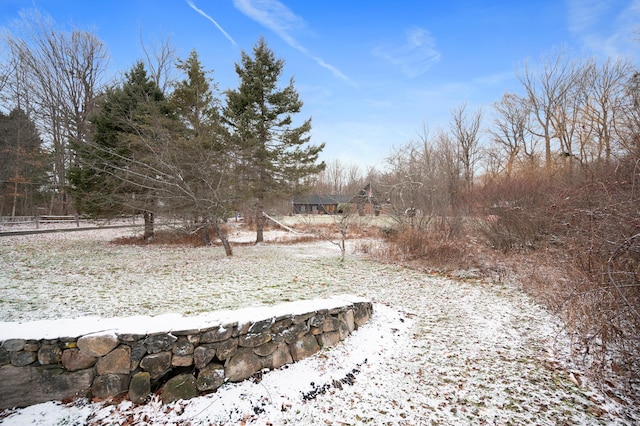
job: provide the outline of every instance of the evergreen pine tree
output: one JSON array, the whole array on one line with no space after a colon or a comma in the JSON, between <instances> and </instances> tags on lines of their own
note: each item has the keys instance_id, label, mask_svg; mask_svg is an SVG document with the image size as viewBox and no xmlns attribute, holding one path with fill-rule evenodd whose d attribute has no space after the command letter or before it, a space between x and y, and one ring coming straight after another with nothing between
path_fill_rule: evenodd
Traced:
<instances>
[{"instance_id":1,"label":"evergreen pine tree","mask_svg":"<svg viewBox=\"0 0 640 426\"><path fill-rule=\"evenodd\" d=\"M163 93L149 77L142 62L138 62L126 75L126 80L122 86L109 90L102 96L97 113L91 119L94 129L91 142L74 143L75 161L69 172L70 189L75 198L77 209L82 213L99 216L110 216L129 213L142 213L145 220L145 239L153 239L153 228L154 214L158 207L157 198L158 193L154 183L156 177L149 173L150 157L154 150L153 143L158 134L154 122L157 118L169 116L169 112Z\"/></svg>"},{"instance_id":2,"label":"evergreen pine tree","mask_svg":"<svg viewBox=\"0 0 640 426\"><path fill-rule=\"evenodd\" d=\"M162 162L173 167L174 173L167 173L167 181L172 181L175 195L171 201L175 214L199 223L205 244L210 244L209 227L213 228L224 246L227 256L232 254L231 246L219 223L225 221L229 215L232 198L232 191L228 167L227 134L221 123L219 101L214 92L217 88L200 63L197 53L193 50L187 59L179 62L177 66L185 75L185 79L176 83L170 101L172 109L182 124L182 133L176 136L173 142L174 155Z\"/></svg>"},{"instance_id":3,"label":"evergreen pine tree","mask_svg":"<svg viewBox=\"0 0 640 426\"><path fill-rule=\"evenodd\" d=\"M26 216L35 214L34 203L44 196L42 189L46 187L47 177L47 157L42 146L42 141L34 123L21 109L15 108L7 116L0 111L0 195L0 215L22 215Z\"/></svg>"},{"instance_id":4,"label":"evergreen pine tree","mask_svg":"<svg viewBox=\"0 0 640 426\"><path fill-rule=\"evenodd\" d=\"M302 103L295 89L293 77L285 88L279 88L278 84L284 67L284 61L276 58L262 37L253 48L253 58L242 51L241 62L235 68L240 80L239 89L226 91L227 102L223 112L224 119L230 128L232 139L234 160L231 165L238 180L238 186L242 191L243 197L255 200L256 204L257 242L263 241L264 218L263 213L265 201L279 195L290 195L308 185L308 178L322 171L326 164L317 161L324 145L310 145L311 119L307 119L297 127L293 125L293 116L301 111Z\"/></svg>"}]
</instances>

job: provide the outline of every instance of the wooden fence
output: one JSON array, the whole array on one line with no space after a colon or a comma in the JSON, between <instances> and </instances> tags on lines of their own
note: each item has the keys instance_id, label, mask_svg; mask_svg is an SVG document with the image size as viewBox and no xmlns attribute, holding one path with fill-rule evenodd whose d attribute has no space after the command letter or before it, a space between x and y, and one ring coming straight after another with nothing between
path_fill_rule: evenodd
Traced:
<instances>
[{"instance_id":1,"label":"wooden fence","mask_svg":"<svg viewBox=\"0 0 640 426\"><path fill-rule=\"evenodd\" d=\"M37 216L0 216L0 226L32 224L38 229L40 224L51 223L75 223L78 228L80 225L80 221L84 219L78 215L39 215Z\"/></svg>"}]
</instances>

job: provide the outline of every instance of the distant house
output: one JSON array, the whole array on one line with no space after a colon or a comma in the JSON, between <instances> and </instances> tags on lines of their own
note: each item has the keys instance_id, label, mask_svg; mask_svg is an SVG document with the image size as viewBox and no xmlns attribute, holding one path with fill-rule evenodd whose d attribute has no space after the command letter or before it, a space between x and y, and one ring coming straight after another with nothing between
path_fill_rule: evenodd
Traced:
<instances>
[{"instance_id":1,"label":"distant house","mask_svg":"<svg viewBox=\"0 0 640 426\"><path fill-rule=\"evenodd\" d=\"M293 214L334 214L339 213L338 208L338 204L350 203L353 197L352 196L336 195L322 195L312 194L314 195L298 196L293 198Z\"/></svg>"},{"instance_id":2,"label":"distant house","mask_svg":"<svg viewBox=\"0 0 640 426\"><path fill-rule=\"evenodd\" d=\"M355 204L359 215L372 214L378 215L380 213L381 205L369 183L355 195L317 195L317 194L293 197L293 214L339 214L344 213L337 207L341 204Z\"/></svg>"},{"instance_id":3,"label":"distant house","mask_svg":"<svg viewBox=\"0 0 640 426\"><path fill-rule=\"evenodd\" d=\"M357 205L358 216L370 215L373 214L377 216L380 214L382 208L382 204L377 193L370 184L370 183L357 192L359 193L352 198L351 202Z\"/></svg>"}]
</instances>

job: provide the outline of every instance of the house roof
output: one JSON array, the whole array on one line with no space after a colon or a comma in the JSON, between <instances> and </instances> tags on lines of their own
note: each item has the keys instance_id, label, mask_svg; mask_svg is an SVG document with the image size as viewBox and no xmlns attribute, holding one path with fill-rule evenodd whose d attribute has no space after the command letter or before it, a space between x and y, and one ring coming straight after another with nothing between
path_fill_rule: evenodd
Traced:
<instances>
[{"instance_id":1,"label":"house roof","mask_svg":"<svg viewBox=\"0 0 640 426\"><path fill-rule=\"evenodd\" d=\"M339 195L322 195L315 194L311 195L297 196L293 198L293 204L323 205L335 205L343 203L348 203L352 200L353 196Z\"/></svg>"}]
</instances>

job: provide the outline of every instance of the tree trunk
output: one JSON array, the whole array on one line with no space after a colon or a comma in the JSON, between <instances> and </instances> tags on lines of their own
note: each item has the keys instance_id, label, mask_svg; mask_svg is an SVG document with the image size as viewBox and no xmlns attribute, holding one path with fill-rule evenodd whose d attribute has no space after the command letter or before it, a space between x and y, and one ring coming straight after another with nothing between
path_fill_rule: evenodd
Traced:
<instances>
[{"instance_id":1,"label":"tree trunk","mask_svg":"<svg viewBox=\"0 0 640 426\"><path fill-rule=\"evenodd\" d=\"M257 205L256 218L256 243L260 243L263 242L264 220L264 216L263 212L264 208L262 204L261 203Z\"/></svg>"},{"instance_id":2,"label":"tree trunk","mask_svg":"<svg viewBox=\"0 0 640 426\"><path fill-rule=\"evenodd\" d=\"M152 241L154 237L154 213L149 211L143 211L144 223L144 233L143 237L145 241Z\"/></svg>"},{"instance_id":3,"label":"tree trunk","mask_svg":"<svg viewBox=\"0 0 640 426\"><path fill-rule=\"evenodd\" d=\"M214 222L213 226L215 231L223 246L224 247L226 256L232 256L232 249L226 234L222 230L217 222Z\"/></svg>"},{"instance_id":4,"label":"tree trunk","mask_svg":"<svg viewBox=\"0 0 640 426\"><path fill-rule=\"evenodd\" d=\"M206 246L210 246L211 244L211 238L209 230L209 223L205 222L202 228L202 240L204 245Z\"/></svg>"},{"instance_id":5,"label":"tree trunk","mask_svg":"<svg viewBox=\"0 0 640 426\"><path fill-rule=\"evenodd\" d=\"M345 258L346 248L346 243L348 228L348 215L346 215L341 218L339 225L340 237L339 247L341 252L340 262L344 262Z\"/></svg>"},{"instance_id":6,"label":"tree trunk","mask_svg":"<svg viewBox=\"0 0 640 426\"><path fill-rule=\"evenodd\" d=\"M16 214L16 208L18 192L18 188L17 177L16 180L14 183L13 203L12 208L11 218L14 218Z\"/></svg>"}]
</instances>

